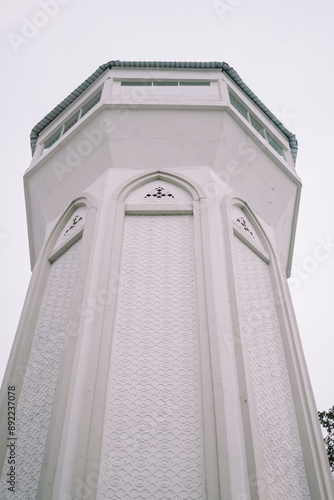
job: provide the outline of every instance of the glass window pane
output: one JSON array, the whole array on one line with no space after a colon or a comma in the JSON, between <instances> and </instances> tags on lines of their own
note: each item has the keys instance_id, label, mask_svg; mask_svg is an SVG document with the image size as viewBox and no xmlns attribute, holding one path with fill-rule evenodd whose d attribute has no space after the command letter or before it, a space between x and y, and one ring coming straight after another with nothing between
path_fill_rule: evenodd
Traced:
<instances>
[{"instance_id":1,"label":"glass window pane","mask_svg":"<svg viewBox=\"0 0 334 500\"><path fill-rule=\"evenodd\" d=\"M82 112L81 116L83 116L87 113L100 101L101 96L101 92L100 92L95 96L82 107Z\"/></svg>"},{"instance_id":2,"label":"glass window pane","mask_svg":"<svg viewBox=\"0 0 334 500\"><path fill-rule=\"evenodd\" d=\"M178 82L176 81L155 81L154 83L153 81L153 86L156 87L163 87L178 86Z\"/></svg>"},{"instance_id":3,"label":"glass window pane","mask_svg":"<svg viewBox=\"0 0 334 500\"><path fill-rule=\"evenodd\" d=\"M268 142L274 150L278 153L283 157L284 157L284 153L283 149L277 141L267 132L267 136Z\"/></svg>"},{"instance_id":4,"label":"glass window pane","mask_svg":"<svg viewBox=\"0 0 334 500\"><path fill-rule=\"evenodd\" d=\"M48 140L44 142L43 152L46 149L50 148L56 141L60 138L61 134L62 127L60 127Z\"/></svg>"},{"instance_id":5,"label":"glass window pane","mask_svg":"<svg viewBox=\"0 0 334 500\"><path fill-rule=\"evenodd\" d=\"M251 114L250 116L250 120L252 125L254 129L261 134L261 136L265 138L265 135L264 128Z\"/></svg>"},{"instance_id":6,"label":"glass window pane","mask_svg":"<svg viewBox=\"0 0 334 500\"><path fill-rule=\"evenodd\" d=\"M232 105L245 119L249 121L248 112L246 108L235 98L233 94L229 93L230 101Z\"/></svg>"},{"instance_id":7,"label":"glass window pane","mask_svg":"<svg viewBox=\"0 0 334 500\"><path fill-rule=\"evenodd\" d=\"M157 82L153 82L153 86L178 86L178 82L176 81L155 81Z\"/></svg>"},{"instance_id":8,"label":"glass window pane","mask_svg":"<svg viewBox=\"0 0 334 500\"><path fill-rule=\"evenodd\" d=\"M180 86L210 86L210 82L202 81L197 81L193 82L179 82Z\"/></svg>"},{"instance_id":9,"label":"glass window pane","mask_svg":"<svg viewBox=\"0 0 334 500\"><path fill-rule=\"evenodd\" d=\"M63 133L64 134L78 121L79 117L79 112L78 112L73 116L66 122L65 123Z\"/></svg>"},{"instance_id":10,"label":"glass window pane","mask_svg":"<svg viewBox=\"0 0 334 500\"><path fill-rule=\"evenodd\" d=\"M152 85L152 81L148 81L142 80L144 81L123 81L121 82L121 86L128 86L132 87L137 86L150 86Z\"/></svg>"}]
</instances>

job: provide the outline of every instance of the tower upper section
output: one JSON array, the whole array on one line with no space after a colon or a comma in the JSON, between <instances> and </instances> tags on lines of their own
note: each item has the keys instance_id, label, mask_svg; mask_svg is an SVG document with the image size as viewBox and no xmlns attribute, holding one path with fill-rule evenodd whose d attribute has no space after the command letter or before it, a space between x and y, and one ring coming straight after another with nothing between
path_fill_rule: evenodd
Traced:
<instances>
[{"instance_id":1,"label":"tower upper section","mask_svg":"<svg viewBox=\"0 0 334 500\"><path fill-rule=\"evenodd\" d=\"M81 195L108 169L139 171L209 167L216 175L213 185L218 183L225 194L230 192L247 202L274 234L282 264L289 275L300 189L300 182L295 170L297 143L295 136L284 127L244 83L234 69L225 63L132 62L110 61L96 71L34 127L31 134L32 162L25 175L25 182L29 235L32 266L38 257L50 224L56 220L72 200ZM203 187L208 197L212 196L216 187L207 182Z\"/></svg>"}]
</instances>

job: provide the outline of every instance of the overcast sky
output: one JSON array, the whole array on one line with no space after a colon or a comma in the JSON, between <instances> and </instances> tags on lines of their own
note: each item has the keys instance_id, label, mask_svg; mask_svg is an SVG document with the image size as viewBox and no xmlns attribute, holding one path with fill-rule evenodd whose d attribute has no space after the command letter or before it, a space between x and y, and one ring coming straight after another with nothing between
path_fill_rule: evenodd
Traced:
<instances>
[{"instance_id":1,"label":"overcast sky","mask_svg":"<svg viewBox=\"0 0 334 500\"><path fill-rule=\"evenodd\" d=\"M291 290L305 354L318 409L327 409L334 404L333 371L334 337L334 226L332 221L334 170L333 160L334 74L333 63L334 41L334 2L330 0L155 0L20 0L11 2L4 0L0 6L2 79L3 99L1 109L1 150L3 159L1 169L0 265L1 269L0 296L2 326L0 352L0 381L3 376L30 278L30 270L23 185L23 175L31 160L29 137L31 128L102 64L110 60L223 61L234 67L244 81L298 139L299 151L296 169L303 182L303 187L295 249Z\"/></svg>"}]
</instances>

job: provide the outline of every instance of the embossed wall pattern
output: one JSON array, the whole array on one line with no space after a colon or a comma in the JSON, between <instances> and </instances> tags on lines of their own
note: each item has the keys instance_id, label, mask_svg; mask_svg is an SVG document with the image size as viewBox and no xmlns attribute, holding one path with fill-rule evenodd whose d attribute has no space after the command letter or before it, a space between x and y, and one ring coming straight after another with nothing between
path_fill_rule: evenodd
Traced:
<instances>
[{"instance_id":1,"label":"embossed wall pattern","mask_svg":"<svg viewBox=\"0 0 334 500\"><path fill-rule=\"evenodd\" d=\"M81 239L66 251L52 264L44 293L28 362L18 404L16 426L17 445L16 490L15 494L8 492L5 477L6 469L5 465L1 482L0 499L13 498L31 500L35 499L40 476L52 409L62 351L65 339L69 310L78 269L81 244Z\"/></svg>"},{"instance_id":2,"label":"embossed wall pattern","mask_svg":"<svg viewBox=\"0 0 334 500\"><path fill-rule=\"evenodd\" d=\"M305 500L310 498L303 460L301 447L281 336L269 269L267 264L235 236L235 247L242 307L242 338L246 340L248 354L262 449L268 493L268 499L273 500L281 499L298 500Z\"/></svg>"},{"instance_id":3,"label":"embossed wall pattern","mask_svg":"<svg viewBox=\"0 0 334 500\"><path fill-rule=\"evenodd\" d=\"M179 499L206 500L203 442L202 405L199 357L199 344L194 266L192 216L166 215L162 216L126 216L122 263L122 287L120 291L108 389L101 462L101 481L98 498L149 500L168 499Z\"/></svg>"}]
</instances>

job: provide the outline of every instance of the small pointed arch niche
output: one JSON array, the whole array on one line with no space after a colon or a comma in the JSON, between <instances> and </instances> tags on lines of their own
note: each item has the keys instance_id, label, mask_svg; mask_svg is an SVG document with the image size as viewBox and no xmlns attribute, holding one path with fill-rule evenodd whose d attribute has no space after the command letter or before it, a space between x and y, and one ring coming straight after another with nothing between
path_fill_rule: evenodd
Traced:
<instances>
[{"instance_id":1,"label":"small pointed arch niche","mask_svg":"<svg viewBox=\"0 0 334 500\"><path fill-rule=\"evenodd\" d=\"M254 251L268 264L270 260L268 246L265 242L265 238L260 234L263 232L260 227L255 218L247 208L247 207L240 202L232 204L231 211L231 215L234 235L236 236Z\"/></svg>"},{"instance_id":2,"label":"small pointed arch niche","mask_svg":"<svg viewBox=\"0 0 334 500\"><path fill-rule=\"evenodd\" d=\"M80 200L71 205L60 220L55 231L56 235L54 236L55 242L51 251L50 262L53 262L72 245L82 237L87 215L87 206L84 201Z\"/></svg>"},{"instance_id":3,"label":"small pointed arch niche","mask_svg":"<svg viewBox=\"0 0 334 500\"><path fill-rule=\"evenodd\" d=\"M306 498L307 483L302 454L302 443L298 427L297 414L299 403L296 407L293 392L296 388L296 373L291 360L293 356L293 347L290 341L293 336L289 316L291 312L287 285L275 251L275 241L270 226L259 222L248 206L234 199L235 203L231 208L230 216L233 222L233 237L231 261L233 272L231 287L233 309L232 327L240 390L248 402L248 408L243 407L244 429L255 429L257 440L256 446L247 441L249 470L256 470L260 464L268 479L279 471L284 475L284 483L278 487L275 482L267 481L268 498L291 498L289 492L299 490L295 497ZM284 453L277 453L282 447L281 436L285 436L286 443L297 443L284 449ZM282 412L268 412L267 408L281 408ZM287 468L287 463L296 465Z\"/></svg>"},{"instance_id":4,"label":"small pointed arch niche","mask_svg":"<svg viewBox=\"0 0 334 500\"><path fill-rule=\"evenodd\" d=\"M158 178L154 180L150 180L134 189L125 199L125 214L141 214L145 213L158 214L193 214L193 199L186 189L170 181L163 178Z\"/></svg>"}]
</instances>

